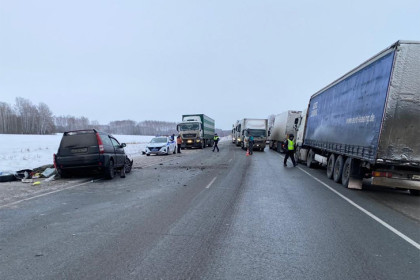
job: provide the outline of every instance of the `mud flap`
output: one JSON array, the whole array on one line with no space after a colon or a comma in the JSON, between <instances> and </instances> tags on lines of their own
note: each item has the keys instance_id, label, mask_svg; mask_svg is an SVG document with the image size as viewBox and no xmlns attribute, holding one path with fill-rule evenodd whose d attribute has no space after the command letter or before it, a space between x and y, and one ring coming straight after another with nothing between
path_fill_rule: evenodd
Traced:
<instances>
[{"instance_id":1,"label":"mud flap","mask_svg":"<svg viewBox=\"0 0 420 280\"><path fill-rule=\"evenodd\" d=\"M348 185L349 190L350 189L355 189L362 190L362 186L363 180L358 178L354 178L350 177Z\"/></svg>"}]
</instances>

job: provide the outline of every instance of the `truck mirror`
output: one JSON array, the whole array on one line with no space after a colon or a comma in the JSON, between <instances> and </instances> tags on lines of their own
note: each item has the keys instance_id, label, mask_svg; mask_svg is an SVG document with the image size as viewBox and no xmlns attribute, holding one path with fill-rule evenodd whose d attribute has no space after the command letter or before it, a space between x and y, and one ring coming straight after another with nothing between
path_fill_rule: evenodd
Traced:
<instances>
[{"instance_id":1,"label":"truck mirror","mask_svg":"<svg viewBox=\"0 0 420 280\"><path fill-rule=\"evenodd\" d=\"M295 118L295 121L294 122L297 127L298 121L299 123L299 118Z\"/></svg>"}]
</instances>

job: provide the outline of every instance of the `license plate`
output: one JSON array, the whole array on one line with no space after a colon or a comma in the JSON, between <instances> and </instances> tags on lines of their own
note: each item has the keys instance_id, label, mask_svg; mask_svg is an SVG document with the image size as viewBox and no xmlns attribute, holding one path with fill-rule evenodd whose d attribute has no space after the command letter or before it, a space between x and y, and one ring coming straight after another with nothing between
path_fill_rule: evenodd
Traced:
<instances>
[{"instance_id":1,"label":"license plate","mask_svg":"<svg viewBox=\"0 0 420 280\"><path fill-rule=\"evenodd\" d=\"M71 152L74 153L82 153L87 152L87 148L79 148L77 149L72 149Z\"/></svg>"},{"instance_id":2,"label":"license plate","mask_svg":"<svg viewBox=\"0 0 420 280\"><path fill-rule=\"evenodd\" d=\"M414 175L413 174L412 179L416 180L420 180L420 175Z\"/></svg>"},{"instance_id":3,"label":"license plate","mask_svg":"<svg viewBox=\"0 0 420 280\"><path fill-rule=\"evenodd\" d=\"M153 151L159 151L159 149L158 148L154 148L154 149L151 150Z\"/></svg>"}]
</instances>

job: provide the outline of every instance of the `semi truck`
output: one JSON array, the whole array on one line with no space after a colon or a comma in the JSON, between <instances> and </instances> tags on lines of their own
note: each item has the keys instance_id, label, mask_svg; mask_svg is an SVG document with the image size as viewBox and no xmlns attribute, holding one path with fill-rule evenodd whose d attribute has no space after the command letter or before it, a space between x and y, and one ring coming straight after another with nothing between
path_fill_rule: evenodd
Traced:
<instances>
[{"instance_id":1,"label":"semi truck","mask_svg":"<svg viewBox=\"0 0 420 280\"><path fill-rule=\"evenodd\" d=\"M182 115L182 122L177 125L177 130L181 136L182 140L181 148L189 148L196 147L202 149L207 146L211 147L214 143L215 123L213 119L209 117L204 114L189 114L185 115Z\"/></svg>"},{"instance_id":2,"label":"semi truck","mask_svg":"<svg viewBox=\"0 0 420 280\"><path fill-rule=\"evenodd\" d=\"M239 133L237 130L237 129L239 125L239 121L240 120L236 121L236 123L232 125L232 143L235 144L237 143L237 140Z\"/></svg>"},{"instance_id":3,"label":"semi truck","mask_svg":"<svg viewBox=\"0 0 420 280\"><path fill-rule=\"evenodd\" d=\"M239 127L240 132L239 138L241 138L240 144L242 149L247 150L249 147L249 137L251 133L254 138L254 143L253 150L258 150L263 151L266 146L268 126L268 119L257 119L245 118L240 121Z\"/></svg>"},{"instance_id":4,"label":"semi truck","mask_svg":"<svg viewBox=\"0 0 420 280\"><path fill-rule=\"evenodd\" d=\"M241 122L242 121L238 120L235 127L235 142L236 146L241 146L243 139L241 135Z\"/></svg>"},{"instance_id":5,"label":"semi truck","mask_svg":"<svg viewBox=\"0 0 420 280\"><path fill-rule=\"evenodd\" d=\"M289 111L284 112L275 116L273 125L270 127L268 132L269 148L277 151L282 153L282 143L287 139L290 134L294 134L296 131L295 119L301 117L302 111L289 110Z\"/></svg>"},{"instance_id":6,"label":"semi truck","mask_svg":"<svg viewBox=\"0 0 420 280\"><path fill-rule=\"evenodd\" d=\"M408 41L398 41L311 96L307 109L300 118L296 118L297 134L297 147L295 156L309 167L318 164L326 166L327 177L347 187L361 189L363 179L368 179L371 184L395 188L408 189L412 195L419 195L420 187L420 42Z\"/></svg>"}]
</instances>

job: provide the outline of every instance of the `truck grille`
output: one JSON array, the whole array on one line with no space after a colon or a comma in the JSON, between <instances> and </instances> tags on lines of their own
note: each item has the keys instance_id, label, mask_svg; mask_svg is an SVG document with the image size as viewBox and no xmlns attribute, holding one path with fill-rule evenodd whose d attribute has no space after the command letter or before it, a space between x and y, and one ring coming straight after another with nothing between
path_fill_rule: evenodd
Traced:
<instances>
[{"instance_id":1,"label":"truck grille","mask_svg":"<svg viewBox=\"0 0 420 280\"><path fill-rule=\"evenodd\" d=\"M196 136L196 134L185 134L184 133L183 138L195 138Z\"/></svg>"}]
</instances>

